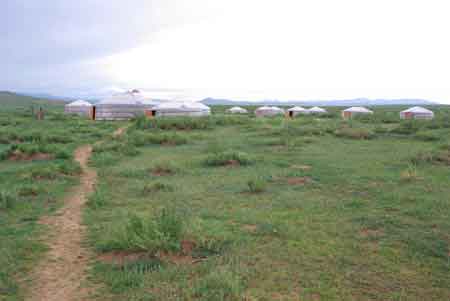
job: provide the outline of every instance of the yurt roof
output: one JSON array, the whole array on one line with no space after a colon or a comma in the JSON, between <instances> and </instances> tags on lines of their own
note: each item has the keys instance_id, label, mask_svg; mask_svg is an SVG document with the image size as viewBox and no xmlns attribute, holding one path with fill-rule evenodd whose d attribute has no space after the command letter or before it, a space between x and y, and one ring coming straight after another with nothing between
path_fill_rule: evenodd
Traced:
<instances>
[{"instance_id":1,"label":"yurt roof","mask_svg":"<svg viewBox=\"0 0 450 301\"><path fill-rule=\"evenodd\" d=\"M170 110L189 111L209 111L210 109L209 107L201 103L197 102L166 102L158 104L155 108L157 110Z\"/></svg>"},{"instance_id":2,"label":"yurt roof","mask_svg":"<svg viewBox=\"0 0 450 301\"><path fill-rule=\"evenodd\" d=\"M140 103L144 105L155 105L153 106L159 105L159 102L149 99L142 99L138 101L140 102Z\"/></svg>"},{"instance_id":3,"label":"yurt roof","mask_svg":"<svg viewBox=\"0 0 450 301\"><path fill-rule=\"evenodd\" d=\"M102 100L98 102L99 105L103 104L130 105L139 105L143 99L143 96L138 92L132 91L128 91L128 92L117 94L110 97Z\"/></svg>"},{"instance_id":4,"label":"yurt roof","mask_svg":"<svg viewBox=\"0 0 450 301\"><path fill-rule=\"evenodd\" d=\"M346 112L351 112L368 113L372 113L372 111L366 108L362 107L351 107L343 111Z\"/></svg>"},{"instance_id":5,"label":"yurt roof","mask_svg":"<svg viewBox=\"0 0 450 301\"><path fill-rule=\"evenodd\" d=\"M302 107L298 106L295 106L287 110L290 111L297 112L301 112L306 111L306 109Z\"/></svg>"},{"instance_id":6,"label":"yurt roof","mask_svg":"<svg viewBox=\"0 0 450 301\"><path fill-rule=\"evenodd\" d=\"M416 106L414 107L412 107L406 110L402 111L404 113L423 113L430 114L434 113L432 111L422 107Z\"/></svg>"},{"instance_id":7,"label":"yurt roof","mask_svg":"<svg viewBox=\"0 0 450 301\"><path fill-rule=\"evenodd\" d=\"M284 110L278 107L274 106L263 106L256 109L259 110L265 110L280 111L284 111Z\"/></svg>"},{"instance_id":8,"label":"yurt roof","mask_svg":"<svg viewBox=\"0 0 450 301\"><path fill-rule=\"evenodd\" d=\"M328 112L324 109L316 106L311 108L310 107L309 111L314 112Z\"/></svg>"},{"instance_id":9,"label":"yurt roof","mask_svg":"<svg viewBox=\"0 0 450 301\"><path fill-rule=\"evenodd\" d=\"M241 107L236 106L229 109L230 110L245 110L245 111L247 110Z\"/></svg>"},{"instance_id":10,"label":"yurt roof","mask_svg":"<svg viewBox=\"0 0 450 301\"><path fill-rule=\"evenodd\" d=\"M66 105L69 106L92 106L92 104L86 101L82 100L77 100L73 102L72 102Z\"/></svg>"}]
</instances>

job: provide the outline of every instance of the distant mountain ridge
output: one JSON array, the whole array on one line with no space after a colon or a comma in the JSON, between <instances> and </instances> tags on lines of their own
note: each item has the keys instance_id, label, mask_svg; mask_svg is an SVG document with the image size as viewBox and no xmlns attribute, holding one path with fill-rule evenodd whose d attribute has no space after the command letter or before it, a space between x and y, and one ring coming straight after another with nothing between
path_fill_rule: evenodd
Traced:
<instances>
[{"instance_id":1,"label":"distant mountain ridge","mask_svg":"<svg viewBox=\"0 0 450 301\"><path fill-rule=\"evenodd\" d=\"M27 107L31 105L60 105L64 103L62 101L52 100L23 95L8 91L0 91L0 104L1 108L0 109L8 107Z\"/></svg>"},{"instance_id":2,"label":"distant mountain ridge","mask_svg":"<svg viewBox=\"0 0 450 301\"><path fill-rule=\"evenodd\" d=\"M203 104L212 106L217 105L231 105L229 106L237 105L244 106L265 105L288 106L363 106L376 106L399 105L411 105L415 106L420 105L439 105L437 103L422 99L375 99L361 98L345 100L310 100L306 101L290 100L286 101L272 100L250 101L237 101L226 99L207 98L201 101Z\"/></svg>"}]
</instances>

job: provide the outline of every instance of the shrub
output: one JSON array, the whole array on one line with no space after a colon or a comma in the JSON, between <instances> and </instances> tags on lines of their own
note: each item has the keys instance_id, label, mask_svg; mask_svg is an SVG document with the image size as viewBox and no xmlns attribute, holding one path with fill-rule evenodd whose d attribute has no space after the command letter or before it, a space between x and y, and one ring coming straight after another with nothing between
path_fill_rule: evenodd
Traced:
<instances>
[{"instance_id":1,"label":"shrub","mask_svg":"<svg viewBox=\"0 0 450 301\"><path fill-rule=\"evenodd\" d=\"M187 138L175 133L168 134L166 133L148 133L136 132L127 137L129 142L135 146L140 147L148 145L155 145L153 144L162 145L180 145L185 144L188 142Z\"/></svg>"},{"instance_id":2,"label":"shrub","mask_svg":"<svg viewBox=\"0 0 450 301\"><path fill-rule=\"evenodd\" d=\"M357 139L362 140L367 139L371 139L375 137L375 134L371 131L367 129L361 128L357 128L345 127L343 128L337 129L334 134L338 137L353 139Z\"/></svg>"},{"instance_id":3,"label":"shrub","mask_svg":"<svg viewBox=\"0 0 450 301\"><path fill-rule=\"evenodd\" d=\"M16 202L17 202L17 195L13 193L6 191L0 191L0 209L10 209L14 207Z\"/></svg>"},{"instance_id":4,"label":"shrub","mask_svg":"<svg viewBox=\"0 0 450 301\"><path fill-rule=\"evenodd\" d=\"M248 191L251 193L260 193L265 191L267 186L267 185L266 181L260 178L256 178L249 180L247 183Z\"/></svg>"},{"instance_id":5,"label":"shrub","mask_svg":"<svg viewBox=\"0 0 450 301\"><path fill-rule=\"evenodd\" d=\"M233 273L229 271L222 268L222 269L211 272L197 282L194 286L194 292L195 296L202 300L214 301L227 300L238 300L241 298L243 291L243 286L239 277Z\"/></svg>"},{"instance_id":6,"label":"shrub","mask_svg":"<svg viewBox=\"0 0 450 301\"><path fill-rule=\"evenodd\" d=\"M161 117L149 119L144 117L140 117L135 120L134 127L137 129L143 129L141 130L149 129L172 130L201 130L210 129L213 123L210 117Z\"/></svg>"},{"instance_id":7,"label":"shrub","mask_svg":"<svg viewBox=\"0 0 450 301\"><path fill-rule=\"evenodd\" d=\"M99 144L94 146L93 151L95 153L114 153L123 155L128 156L134 156L138 154L139 154L139 152L134 145L129 144L125 142L113 141L111 142L107 142Z\"/></svg>"},{"instance_id":8,"label":"shrub","mask_svg":"<svg viewBox=\"0 0 450 301\"><path fill-rule=\"evenodd\" d=\"M172 185L166 183L160 182L155 182L157 183L147 184L145 185L143 189L143 194L145 195L147 194L161 191L168 192L174 191L174 189Z\"/></svg>"},{"instance_id":9,"label":"shrub","mask_svg":"<svg viewBox=\"0 0 450 301\"><path fill-rule=\"evenodd\" d=\"M95 210L96 209L100 208L106 205L107 202L106 201L105 193L101 190L97 188L92 194L93 195L89 196L87 204L88 207Z\"/></svg>"},{"instance_id":10,"label":"shrub","mask_svg":"<svg viewBox=\"0 0 450 301\"><path fill-rule=\"evenodd\" d=\"M173 163L169 162L158 162L160 163L156 163L151 169L151 172L155 175L172 175L178 172L180 168Z\"/></svg>"},{"instance_id":11,"label":"shrub","mask_svg":"<svg viewBox=\"0 0 450 301\"><path fill-rule=\"evenodd\" d=\"M436 133L429 131L420 131L415 134L415 138L419 140L426 141L437 141L441 139L441 137Z\"/></svg>"},{"instance_id":12,"label":"shrub","mask_svg":"<svg viewBox=\"0 0 450 301\"><path fill-rule=\"evenodd\" d=\"M154 256L159 251L180 250L180 241L183 231L183 218L173 210L164 209L155 217L143 217L135 215L130 215L124 226L113 232L112 236L99 243L99 248L104 251L117 250L140 251L145 251Z\"/></svg>"},{"instance_id":13,"label":"shrub","mask_svg":"<svg viewBox=\"0 0 450 301\"><path fill-rule=\"evenodd\" d=\"M392 133L407 135L415 134L415 133L419 131L421 127L421 123L419 121L415 120L404 120L406 121L402 121L398 126L391 130Z\"/></svg>"},{"instance_id":14,"label":"shrub","mask_svg":"<svg viewBox=\"0 0 450 301\"><path fill-rule=\"evenodd\" d=\"M243 152L227 151L223 152L215 153L209 155L206 159L205 161L205 165L210 166L223 166L235 164L244 165L249 165L253 164L254 160L249 157L249 155Z\"/></svg>"}]
</instances>

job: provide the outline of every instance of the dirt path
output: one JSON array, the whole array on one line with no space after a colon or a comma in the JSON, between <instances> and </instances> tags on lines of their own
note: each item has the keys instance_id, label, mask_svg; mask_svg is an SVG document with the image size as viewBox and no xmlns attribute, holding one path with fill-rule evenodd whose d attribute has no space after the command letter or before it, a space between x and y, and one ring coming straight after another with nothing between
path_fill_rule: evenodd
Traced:
<instances>
[{"instance_id":1,"label":"dirt path","mask_svg":"<svg viewBox=\"0 0 450 301\"><path fill-rule=\"evenodd\" d=\"M89 194L93 192L97 175L95 170L88 168L87 163L92 151L92 146L81 146L75 152L75 160L79 162L82 167L81 184L74 188L64 202L64 207L59 210L55 215L42 218L39 222L49 227L51 235L44 238L50 249L45 258L43 258L36 268L33 275L33 285L30 291L30 296L25 300L53 301L73 301L86 300L89 292L88 288L82 288L81 285L85 279L86 275L86 271L90 256L89 250L82 246L85 232L85 228L82 224L82 209L86 201Z\"/></svg>"}]
</instances>

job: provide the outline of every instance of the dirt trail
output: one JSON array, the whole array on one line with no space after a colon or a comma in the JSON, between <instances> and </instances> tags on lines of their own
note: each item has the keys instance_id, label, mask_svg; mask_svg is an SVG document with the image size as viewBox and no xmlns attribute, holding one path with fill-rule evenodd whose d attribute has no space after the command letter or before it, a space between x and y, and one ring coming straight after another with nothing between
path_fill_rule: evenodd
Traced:
<instances>
[{"instance_id":1,"label":"dirt trail","mask_svg":"<svg viewBox=\"0 0 450 301\"><path fill-rule=\"evenodd\" d=\"M89 262L90 254L89 250L82 246L85 232L85 228L82 224L82 210L89 194L93 192L97 175L95 170L88 167L87 163L92 151L92 146L81 146L75 152L75 160L79 162L83 170L81 177L81 183L73 189L65 200L64 205L55 215L42 218L39 223L49 226L50 235L44 238L50 249L45 258L43 258L36 268L33 275L33 285L27 300L52 301L73 301L86 300L89 293L89 289L81 287L86 275L86 270Z\"/></svg>"}]
</instances>

